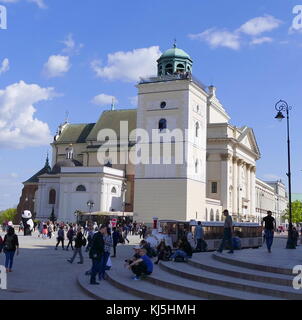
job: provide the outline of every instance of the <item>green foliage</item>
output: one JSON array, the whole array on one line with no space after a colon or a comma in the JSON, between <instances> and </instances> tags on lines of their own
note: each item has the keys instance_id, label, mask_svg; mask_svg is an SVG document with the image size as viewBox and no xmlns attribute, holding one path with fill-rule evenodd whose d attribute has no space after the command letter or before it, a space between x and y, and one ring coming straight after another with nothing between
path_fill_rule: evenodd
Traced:
<instances>
[{"instance_id":1,"label":"green foliage","mask_svg":"<svg viewBox=\"0 0 302 320\"><path fill-rule=\"evenodd\" d=\"M17 213L17 209L15 208L11 208L0 212L0 224L1 224L6 221L13 221L13 220Z\"/></svg>"},{"instance_id":2,"label":"green foliage","mask_svg":"<svg viewBox=\"0 0 302 320\"><path fill-rule=\"evenodd\" d=\"M302 201L297 200L293 202L292 203L292 222L295 223L301 223L302 221ZM286 215L285 213L284 218L289 220L289 209L290 208L286 209Z\"/></svg>"}]
</instances>

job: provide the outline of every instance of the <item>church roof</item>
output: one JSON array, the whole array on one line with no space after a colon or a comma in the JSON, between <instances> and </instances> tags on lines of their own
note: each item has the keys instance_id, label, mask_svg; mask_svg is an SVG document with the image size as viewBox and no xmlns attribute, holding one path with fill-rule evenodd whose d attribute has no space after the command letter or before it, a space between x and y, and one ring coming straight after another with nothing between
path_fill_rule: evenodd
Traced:
<instances>
[{"instance_id":1,"label":"church roof","mask_svg":"<svg viewBox=\"0 0 302 320\"><path fill-rule=\"evenodd\" d=\"M136 128L136 124L137 110L135 109L126 109L124 110L104 111L95 125L88 136L86 140L93 141L97 141L97 136L100 130L105 129L111 129L116 133L118 138L120 138L120 121L128 121L128 131L129 133Z\"/></svg>"},{"instance_id":2,"label":"church roof","mask_svg":"<svg viewBox=\"0 0 302 320\"><path fill-rule=\"evenodd\" d=\"M91 123L87 124L67 124L66 128L63 130L61 134L56 141L56 143L67 143L65 144L74 143L85 143L86 141L87 136L89 135L95 124L96 123Z\"/></svg>"},{"instance_id":3,"label":"church roof","mask_svg":"<svg viewBox=\"0 0 302 320\"><path fill-rule=\"evenodd\" d=\"M29 179L27 181L23 182L23 184L36 183L38 183L39 182L38 177L41 175L45 174L49 174L51 171L51 167L49 165L48 158L48 156L44 167L39 171L35 174Z\"/></svg>"}]
</instances>

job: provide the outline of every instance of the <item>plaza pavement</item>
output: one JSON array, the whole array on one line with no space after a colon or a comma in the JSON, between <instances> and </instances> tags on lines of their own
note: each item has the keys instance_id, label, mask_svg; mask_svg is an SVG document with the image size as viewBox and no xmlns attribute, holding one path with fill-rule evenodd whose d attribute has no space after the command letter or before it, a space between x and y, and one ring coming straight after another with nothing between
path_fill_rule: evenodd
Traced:
<instances>
[{"instance_id":1,"label":"plaza pavement","mask_svg":"<svg viewBox=\"0 0 302 320\"><path fill-rule=\"evenodd\" d=\"M90 269L91 263L87 253L84 253L84 265L77 264L78 257L72 265L66 261L72 256L72 250L64 251L59 246L58 250L54 250L56 236L49 240L39 239L36 232L32 237L25 237L19 234L20 250L20 255L15 257L13 272L8 274L8 290L0 290L0 300L77 300L88 300L96 298L88 294L90 290L84 290L78 283L79 276L83 275L85 271ZM250 263L272 266L286 269L289 275L293 266L302 264L302 245L293 250L285 250L286 240L286 236L279 236L275 238L271 253L269 254L264 246L258 249L248 249L237 251L232 255L223 252L222 256ZM125 245L119 245L117 249L117 258L112 259L113 265L120 266L125 258L132 255L132 247L139 243L139 236L129 236L130 243ZM202 259L206 259L206 255L201 254L194 254L192 258ZM0 264L3 265L5 257L3 253L0 256ZM156 265L154 275L160 272L159 267ZM95 290L99 290L100 286L96 286ZM129 271L129 280L132 274ZM87 285L89 288L88 281L86 278ZM110 290L110 284L107 289ZM128 297L125 295L124 300ZM185 279L180 280L185 282Z\"/></svg>"},{"instance_id":2,"label":"plaza pavement","mask_svg":"<svg viewBox=\"0 0 302 320\"><path fill-rule=\"evenodd\" d=\"M88 253L83 253L84 257L84 264L77 264L79 258L77 257L72 265L66 261L72 257L73 252L69 247L69 251L64 251L58 246L58 250L54 250L56 242L56 236L51 239L44 239L38 238L38 233L34 233L33 237L25 237L17 233L19 237L20 251L19 256L15 255L13 268L13 272L8 274L7 284L8 290L0 290L0 300L81 300L92 299L81 288L77 282L78 275L90 269L91 265L91 261L88 257ZM139 243L139 236L129 236L130 245L119 245L117 249L118 253L125 250L131 252L131 247ZM4 265L5 260L5 256L2 252L0 255L0 265ZM64 242L66 247L67 241ZM5 235L0 233L2 237Z\"/></svg>"}]
</instances>

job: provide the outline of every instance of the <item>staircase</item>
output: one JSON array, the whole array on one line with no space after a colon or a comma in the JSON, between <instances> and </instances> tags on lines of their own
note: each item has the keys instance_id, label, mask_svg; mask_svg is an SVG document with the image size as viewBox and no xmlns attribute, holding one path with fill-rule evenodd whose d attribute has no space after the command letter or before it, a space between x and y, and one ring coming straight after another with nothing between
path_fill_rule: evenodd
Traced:
<instances>
[{"instance_id":1,"label":"staircase","mask_svg":"<svg viewBox=\"0 0 302 320\"><path fill-rule=\"evenodd\" d=\"M99 286L89 286L87 276L80 275L78 279L79 285L88 293L96 299L115 300L229 300L298 300L302 299L302 293L298 290L293 289L292 284L293 277L291 269L270 266L238 260L236 257L227 254L211 253L201 253L195 255L188 263L166 262L161 262L154 266L154 272L145 280L135 281L131 279L132 274L128 269L124 268L124 264L123 260L115 261L114 266L108 273L108 281L102 281Z\"/></svg>"}]
</instances>

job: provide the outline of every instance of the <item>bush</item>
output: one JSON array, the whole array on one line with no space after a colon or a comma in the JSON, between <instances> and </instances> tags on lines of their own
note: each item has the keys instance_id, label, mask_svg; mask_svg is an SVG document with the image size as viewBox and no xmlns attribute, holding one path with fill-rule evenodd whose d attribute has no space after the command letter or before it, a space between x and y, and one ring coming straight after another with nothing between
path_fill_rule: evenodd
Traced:
<instances>
[{"instance_id":1,"label":"bush","mask_svg":"<svg viewBox=\"0 0 302 320\"><path fill-rule=\"evenodd\" d=\"M16 216L17 212L17 209L15 208L11 208L6 210L5 210L1 212L0 213L0 224L1 224L6 221L13 221L15 216Z\"/></svg>"}]
</instances>

